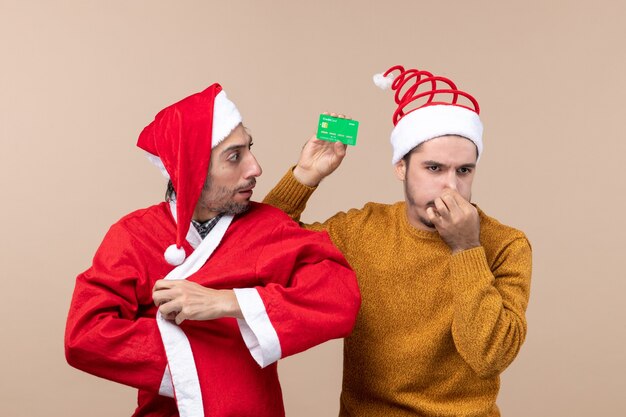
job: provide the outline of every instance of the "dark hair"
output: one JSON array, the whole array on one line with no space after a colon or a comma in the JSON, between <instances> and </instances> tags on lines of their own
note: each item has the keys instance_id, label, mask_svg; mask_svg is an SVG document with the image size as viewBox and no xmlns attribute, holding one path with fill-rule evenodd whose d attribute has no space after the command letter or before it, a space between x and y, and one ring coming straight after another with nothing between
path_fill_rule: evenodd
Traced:
<instances>
[{"instance_id":1,"label":"dark hair","mask_svg":"<svg viewBox=\"0 0 626 417\"><path fill-rule=\"evenodd\" d=\"M402 158L404 160L406 168L408 169L409 164L410 156L413 152L413 151L417 150L421 147L424 142L422 142L407 152Z\"/></svg>"},{"instance_id":2,"label":"dark hair","mask_svg":"<svg viewBox=\"0 0 626 417\"><path fill-rule=\"evenodd\" d=\"M175 201L176 199L176 192L173 185L171 178L168 182L166 191L165 196L165 201L169 202L171 201ZM210 186L210 176L208 172L203 187L203 191L207 190ZM211 161L209 161L209 171L212 165Z\"/></svg>"},{"instance_id":3,"label":"dark hair","mask_svg":"<svg viewBox=\"0 0 626 417\"><path fill-rule=\"evenodd\" d=\"M165 201L168 202L175 200L175 190L174 188L171 180L168 181L166 192L165 195Z\"/></svg>"},{"instance_id":4,"label":"dark hair","mask_svg":"<svg viewBox=\"0 0 626 417\"><path fill-rule=\"evenodd\" d=\"M421 147L423 143L427 142L428 140L425 141L420 143L405 154L402 158L405 162L406 167L408 168L411 153L412 153L417 150ZM446 136L454 136L471 141L473 144L473 141L470 139L460 135L451 134L449 135L443 135ZM474 144L476 147L476 151L477 159L479 155L478 152L478 148L475 143ZM435 139L442 136L437 136L439 137L437 137L431 139Z\"/></svg>"}]
</instances>

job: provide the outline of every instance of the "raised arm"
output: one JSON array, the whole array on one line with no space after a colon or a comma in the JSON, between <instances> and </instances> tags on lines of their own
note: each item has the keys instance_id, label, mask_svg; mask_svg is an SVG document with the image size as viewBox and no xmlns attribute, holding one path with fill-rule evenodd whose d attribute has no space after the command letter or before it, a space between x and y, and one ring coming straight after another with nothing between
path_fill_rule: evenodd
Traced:
<instances>
[{"instance_id":1,"label":"raised arm","mask_svg":"<svg viewBox=\"0 0 626 417\"><path fill-rule=\"evenodd\" d=\"M347 146L340 142L331 142L318 139L313 135L305 144L297 164L291 168L276 186L268 193L263 202L279 208L296 221L300 221L300 216L305 207L308 200L319 183L338 168L346 154ZM315 230L320 230L322 225L302 225Z\"/></svg>"},{"instance_id":2,"label":"raised arm","mask_svg":"<svg viewBox=\"0 0 626 417\"><path fill-rule=\"evenodd\" d=\"M303 148L298 162L294 169L294 175L297 180L303 184L310 187L315 187L326 177L332 173L338 168L346 154L347 146L340 142L331 142L318 139L313 135L305 144Z\"/></svg>"}]
</instances>

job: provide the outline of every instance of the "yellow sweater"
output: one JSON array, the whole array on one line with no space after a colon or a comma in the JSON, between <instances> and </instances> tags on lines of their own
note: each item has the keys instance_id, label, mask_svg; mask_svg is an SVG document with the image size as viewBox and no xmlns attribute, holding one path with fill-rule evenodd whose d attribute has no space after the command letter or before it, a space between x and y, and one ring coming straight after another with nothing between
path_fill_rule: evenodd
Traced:
<instances>
[{"instance_id":1,"label":"yellow sweater","mask_svg":"<svg viewBox=\"0 0 626 417\"><path fill-rule=\"evenodd\" d=\"M362 208L338 213L326 221L304 226L314 230L326 230L356 272L362 296L362 305L353 334L345 339L343 386L341 395L340 416L376 417L413 416L500 416L495 402L499 387L499 375L515 358L526 336L525 312L529 296L531 269L531 248L523 233L499 223L479 210L481 222L481 246L453 255L436 232L427 232L416 229L408 223L404 201L393 205L369 203ZM300 184L289 171L264 201L278 207L297 221L314 189Z\"/></svg>"}]
</instances>

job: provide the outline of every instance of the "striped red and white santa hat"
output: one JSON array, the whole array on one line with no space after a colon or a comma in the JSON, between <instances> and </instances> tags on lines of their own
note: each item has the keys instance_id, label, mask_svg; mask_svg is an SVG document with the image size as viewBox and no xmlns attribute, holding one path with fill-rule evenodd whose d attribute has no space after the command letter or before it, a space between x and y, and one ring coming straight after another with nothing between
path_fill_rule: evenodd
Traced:
<instances>
[{"instance_id":1,"label":"striped red and white santa hat","mask_svg":"<svg viewBox=\"0 0 626 417\"><path fill-rule=\"evenodd\" d=\"M479 158L483 151L483 144L482 140L483 126L479 116L480 110L477 100L469 94L458 89L453 81L445 77L434 75L427 71L415 69L404 69L400 64L390 68L383 73L374 75L373 79L375 84L382 89L390 89L395 90L395 101L398 106L393 115L394 128L391 134L391 142L393 150L392 164L395 164L414 148L424 142L437 137L448 135L457 135L469 139L476 145Z\"/></svg>"}]
</instances>

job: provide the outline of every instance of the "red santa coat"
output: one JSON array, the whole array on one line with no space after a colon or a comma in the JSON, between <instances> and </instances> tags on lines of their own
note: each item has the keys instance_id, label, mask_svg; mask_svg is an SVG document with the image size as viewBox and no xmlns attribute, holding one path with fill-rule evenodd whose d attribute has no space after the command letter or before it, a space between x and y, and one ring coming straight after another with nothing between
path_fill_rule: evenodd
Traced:
<instances>
[{"instance_id":1,"label":"red santa coat","mask_svg":"<svg viewBox=\"0 0 626 417\"><path fill-rule=\"evenodd\" d=\"M189 341L200 385L204 416L282 416L284 412L275 359L300 352L330 339L348 336L353 326L361 302L355 275L341 254L332 244L326 234L303 230L280 211L264 204L251 203L250 210L234 219L226 231L221 242L206 263L187 279L213 289L235 289L246 320L228 318L206 321L184 321L180 326ZM68 318L65 339L66 358L72 366L101 377L139 388L137 416L178 416L176 401L163 395L170 395L168 363L156 320L157 309L153 304L152 289L156 281L165 277L174 268L163 261L163 252L175 237L176 225L166 202L130 214L112 226L95 255L92 267L78 276ZM256 328L250 313L255 307L261 322L269 324L269 335L257 334L251 336L250 327ZM276 337L277 349L267 351L263 344ZM188 254L194 250L187 242L184 248ZM251 308L256 296L261 302Z\"/></svg>"}]
</instances>

